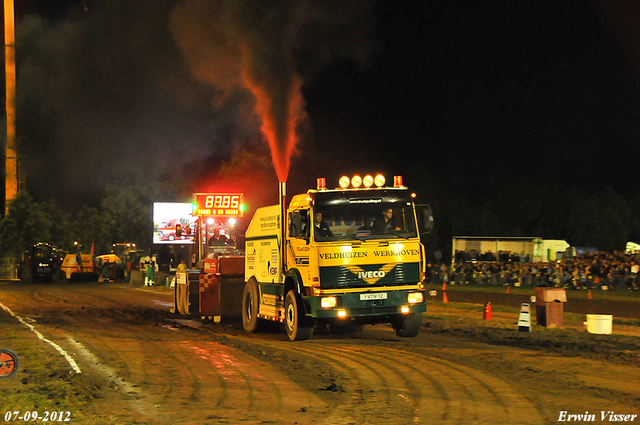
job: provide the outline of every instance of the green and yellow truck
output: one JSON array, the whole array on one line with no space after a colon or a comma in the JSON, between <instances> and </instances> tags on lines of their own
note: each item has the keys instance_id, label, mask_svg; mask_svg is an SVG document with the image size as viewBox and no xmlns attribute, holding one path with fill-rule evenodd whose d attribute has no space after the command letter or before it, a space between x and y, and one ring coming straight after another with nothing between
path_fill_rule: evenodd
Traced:
<instances>
[{"instance_id":1,"label":"green and yellow truck","mask_svg":"<svg viewBox=\"0 0 640 425\"><path fill-rule=\"evenodd\" d=\"M242 317L244 329L249 332L256 332L273 324L284 324L290 340L305 340L312 336L314 326L326 325L334 332L357 332L366 324L390 323L398 336L411 337L418 335L421 327L422 313L426 312L426 298L423 283L426 267L425 251L419 236L429 230L433 222L429 208L419 209L414 201L415 197L403 184L401 176L394 176L394 186L385 186L384 176L342 177L338 188L328 190L325 179L319 179L317 188L291 198L289 205L285 206L286 184L280 183L281 204L257 209L246 233L245 260L245 284L242 303Z\"/></svg>"}]
</instances>

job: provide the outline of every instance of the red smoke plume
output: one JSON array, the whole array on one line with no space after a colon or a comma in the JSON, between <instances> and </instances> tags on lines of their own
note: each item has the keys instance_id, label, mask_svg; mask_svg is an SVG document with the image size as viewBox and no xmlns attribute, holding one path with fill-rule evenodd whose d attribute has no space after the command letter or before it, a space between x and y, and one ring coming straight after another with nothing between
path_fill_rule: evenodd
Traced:
<instances>
[{"instance_id":1,"label":"red smoke plume","mask_svg":"<svg viewBox=\"0 0 640 425\"><path fill-rule=\"evenodd\" d=\"M249 77L249 73L244 71L243 76L246 84L256 98L256 111L260 116L262 120L261 130L267 139L271 152L273 164L279 181L286 183L289 171L291 157L295 149L297 141L296 129L297 125L303 117L303 100L300 89L301 81L298 76L292 75L287 88L281 92L273 92L272 88L262 85Z\"/></svg>"},{"instance_id":2,"label":"red smoke plume","mask_svg":"<svg viewBox=\"0 0 640 425\"><path fill-rule=\"evenodd\" d=\"M302 81L296 70L293 54L295 42L299 39L300 26L304 20L300 17L303 7L296 3L285 0L276 0L244 8L244 15L248 24L243 26L243 38L240 42L242 54L242 79L244 84L253 94L256 100L255 111L262 120L261 129L269 144L276 173L280 182L286 182L289 172L290 160L297 142L296 128L304 113L301 89Z\"/></svg>"}]
</instances>

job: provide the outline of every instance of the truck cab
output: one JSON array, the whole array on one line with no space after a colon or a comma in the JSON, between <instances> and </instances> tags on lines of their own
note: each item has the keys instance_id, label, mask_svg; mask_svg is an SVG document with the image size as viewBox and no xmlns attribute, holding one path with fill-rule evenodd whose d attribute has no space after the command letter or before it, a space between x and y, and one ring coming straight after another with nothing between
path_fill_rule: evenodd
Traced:
<instances>
[{"instance_id":1,"label":"truck cab","mask_svg":"<svg viewBox=\"0 0 640 425\"><path fill-rule=\"evenodd\" d=\"M268 207L257 211L247 232L246 278L250 289L260 300L242 316L248 321L244 329L252 330L252 324L261 320L282 321L291 340L305 339L311 336L315 324L326 324L337 331L359 329L366 324L391 323L399 336L414 336L419 333L422 313L426 311L423 281L426 262L424 248L420 242L416 213L412 195L401 183L388 188L382 184L375 187L344 187L329 189L321 186L304 194L293 196L285 213L284 246L278 239L277 229L281 223L278 207ZM245 304L254 300L245 298Z\"/></svg>"}]
</instances>

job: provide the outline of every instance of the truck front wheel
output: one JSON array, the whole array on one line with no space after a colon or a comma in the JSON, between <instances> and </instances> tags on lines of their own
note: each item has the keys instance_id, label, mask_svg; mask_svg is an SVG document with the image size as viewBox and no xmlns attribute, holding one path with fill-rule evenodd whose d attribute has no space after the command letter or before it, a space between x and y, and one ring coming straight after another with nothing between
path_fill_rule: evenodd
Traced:
<instances>
[{"instance_id":1,"label":"truck front wheel","mask_svg":"<svg viewBox=\"0 0 640 425\"><path fill-rule=\"evenodd\" d=\"M259 292L257 282L252 279L246 282L243 295L242 308L243 328L248 332L259 332L264 326L264 321L258 318L257 316L259 309Z\"/></svg>"},{"instance_id":2,"label":"truck front wheel","mask_svg":"<svg viewBox=\"0 0 640 425\"><path fill-rule=\"evenodd\" d=\"M400 315L396 317L392 324L397 336L402 337L414 337L419 334L422 323L422 313L412 313L407 315Z\"/></svg>"},{"instance_id":3,"label":"truck front wheel","mask_svg":"<svg viewBox=\"0 0 640 425\"><path fill-rule=\"evenodd\" d=\"M313 331L313 326L309 323L305 316L301 298L294 290L290 290L286 295L285 304L285 326L287 334L292 341L306 340L312 337Z\"/></svg>"}]
</instances>

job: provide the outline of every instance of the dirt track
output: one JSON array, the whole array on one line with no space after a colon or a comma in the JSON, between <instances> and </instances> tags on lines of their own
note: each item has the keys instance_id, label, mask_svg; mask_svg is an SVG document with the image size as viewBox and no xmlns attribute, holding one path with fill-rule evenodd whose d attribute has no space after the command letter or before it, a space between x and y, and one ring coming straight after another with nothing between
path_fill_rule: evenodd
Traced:
<instances>
[{"instance_id":1,"label":"dirt track","mask_svg":"<svg viewBox=\"0 0 640 425\"><path fill-rule=\"evenodd\" d=\"M237 327L176 318L168 313L173 296L169 288L138 288L113 284L18 285L0 284L1 303L20 316L31 321L39 331L73 355L83 372L71 379L91 393L83 416L92 418L91 423L324 423L347 424L373 423L494 424L543 424L557 421L559 412L580 413L614 409L620 413L638 413L640 372L637 366L578 357L564 357L553 353L488 344L454 336L426 321L423 333L416 339L399 339L388 326L368 326L362 335L345 339L319 330L310 341L291 343L284 333L246 335ZM0 310L0 326L12 329L16 335L38 342L15 318ZM26 358L21 371L7 383L17 390L24 387L34 372ZM46 346L41 350L55 356L59 355ZM62 359L61 368L70 368Z\"/></svg>"}]
</instances>

